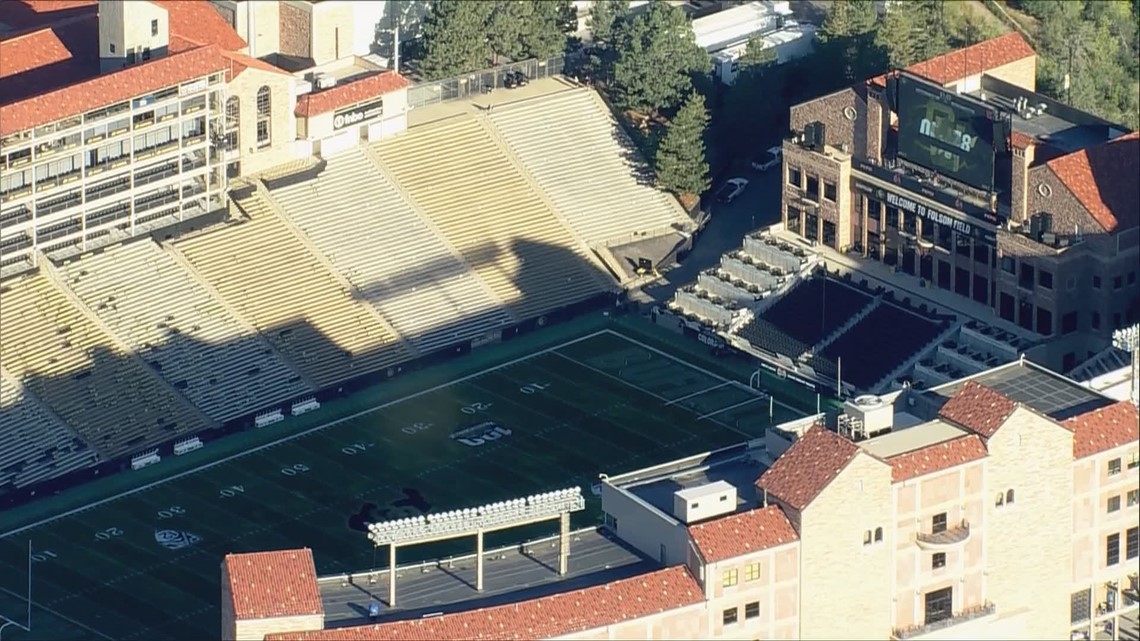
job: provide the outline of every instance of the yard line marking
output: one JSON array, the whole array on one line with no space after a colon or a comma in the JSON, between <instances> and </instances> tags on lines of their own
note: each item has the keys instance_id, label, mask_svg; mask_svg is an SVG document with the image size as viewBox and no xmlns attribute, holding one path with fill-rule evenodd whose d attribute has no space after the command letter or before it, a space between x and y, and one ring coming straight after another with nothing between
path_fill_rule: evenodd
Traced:
<instances>
[{"instance_id":1,"label":"yard line marking","mask_svg":"<svg viewBox=\"0 0 1140 641\"><path fill-rule=\"evenodd\" d=\"M114 641L116 640L112 637L102 633L97 630L59 613L32 600L33 606L60 619L109 641ZM27 603L28 600L6 588L0 588L0 590Z\"/></svg>"},{"instance_id":2,"label":"yard line marking","mask_svg":"<svg viewBox=\"0 0 1140 641\"><path fill-rule=\"evenodd\" d=\"M731 385L733 381L724 381L724 382L690 394L681 397L673 400L666 403L667 406L705 393L726 386Z\"/></svg>"},{"instance_id":3,"label":"yard line marking","mask_svg":"<svg viewBox=\"0 0 1140 641\"><path fill-rule=\"evenodd\" d=\"M722 376L696 365L691 364L676 357L644 343L631 337L619 333L612 330L606 329L598 333L609 333L657 354L681 364L689 368L705 374L714 378L722 380L729 380ZM792 411L796 415L801 417L808 415L787 404L773 398L775 404ZM755 390L737 381L732 381L742 388L755 393Z\"/></svg>"},{"instance_id":4,"label":"yard line marking","mask_svg":"<svg viewBox=\"0 0 1140 641\"><path fill-rule=\"evenodd\" d=\"M585 341L607 333L614 333L609 330L601 330L544 349L531 352L524 356L434 386L335 420L226 457L203 465L141 486L21 527L0 535L0 540L102 505L229 462L316 432L354 420L372 413L479 377L488 373L509 367L548 353L555 353L563 347Z\"/></svg>"},{"instance_id":5,"label":"yard line marking","mask_svg":"<svg viewBox=\"0 0 1140 641\"><path fill-rule=\"evenodd\" d=\"M699 416L697 420L703 420L718 414L735 408L762 400L762 397L756 397L733 405Z\"/></svg>"}]
</instances>

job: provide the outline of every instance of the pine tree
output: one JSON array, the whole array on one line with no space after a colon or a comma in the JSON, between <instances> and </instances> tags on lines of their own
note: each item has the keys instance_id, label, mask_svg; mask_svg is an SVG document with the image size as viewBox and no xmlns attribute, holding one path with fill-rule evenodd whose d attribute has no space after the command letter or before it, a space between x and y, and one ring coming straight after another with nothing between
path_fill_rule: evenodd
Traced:
<instances>
[{"instance_id":1,"label":"pine tree","mask_svg":"<svg viewBox=\"0 0 1140 641\"><path fill-rule=\"evenodd\" d=\"M423 34L424 57L421 61L421 72L426 79L433 80L451 77L487 67L491 52L487 39L486 26L494 4L482 2L469 2L465 0L436 0L424 19Z\"/></svg>"},{"instance_id":2,"label":"pine tree","mask_svg":"<svg viewBox=\"0 0 1140 641\"><path fill-rule=\"evenodd\" d=\"M613 80L617 102L621 107L651 113L672 109L693 86L692 75L711 72L711 61L705 50L697 45L687 17L679 8L657 1L621 29L621 42L613 68Z\"/></svg>"},{"instance_id":3,"label":"pine tree","mask_svg":"<svg viewBox=\"0 0 1140 641\"><path fill-rule=\"evenodd\" d=\"M568 35L576 30L576 12L567 0L554 1L530 0L533 5L533 24L523 35L522 40L527 58L546 59L564 52L567 47ZM571 14L573 18L573 27L569 23Z\"/></svg>"},{"instance_id":4,"label":"pine tree","mask_svg":"<svg viewBox=\"0 0 1140 641\"><path fill-rule=\"evenodd\" d=\"M877 49L872 41L876 20L876 10L871 0L836 0L829 7L827 16L819 32L820 50L817 56L821 61L820 70L832 77L824 84L844 85L860 80L880 70L881 64Z\"/></svg>"},{"instance_id":5,"label":"pine tree","mask_svg":"<svg viewBox=\"0 0 1140 641\"><path fill-rule=\"evenodd\" d=\"M504 57L508 63L527 58L527 48L524 40L535 28L536 19L534 15L535 5L534 1L510 0L499 0L484 3L490 7L489 17L485 26L488 42L498 64Z\"/></svg>"},{"instance_id":6,"label":"pine tree","mask_svg":"<svg viewBox=\"0 0 1140 641\"><path fill-rule=\"evenodd\" d=\"M892 5L880 20L874 36L874 43L883 51L886 62L891 69L906 68L920 61L916 43L918 39L925 36L919 32L918 15L914 8L918 3L904 2Z\"/></svg>"},{"instance_id":7,"label":"pine tree","mask_svg":"<svg viewBox=\"0 0 1140 641\"><path fill-rule=\"evenodd\" d=\"M621 24L626 18L628 14L628 0L596 0L590 10L588 24L595 44L605 46L611 46L615 44L615 37Z\"/></svg>"},{"instance_id":8,"label":"pine tree","mask_svg":"<svg viewBox=\"0 0 1140 641\"><path fill-rule=\"evenodd\" d=\"M703 96L694 91L690 93L669 126L655 154L655 172L658 186L678 194L700 195L710 187L709 166L706 160L705 138L709 117Z\"/></svg>"}]
</instances>

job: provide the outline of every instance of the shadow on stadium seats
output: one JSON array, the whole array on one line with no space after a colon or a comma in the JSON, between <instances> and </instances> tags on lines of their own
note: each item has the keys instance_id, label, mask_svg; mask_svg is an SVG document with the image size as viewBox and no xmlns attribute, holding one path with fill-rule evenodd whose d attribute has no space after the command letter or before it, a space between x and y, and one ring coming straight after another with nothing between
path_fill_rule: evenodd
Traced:
<instances>
[{"instance_id":1,"label":"shadow on stadium seats","mask_svg":"<svg viewBox=\"0 0 1140 641\"><path fill-rule=\"evenodd\" d=\"M656 188L656 180L651 165L652 160L645 157L634 143L631 133L627 131L621 123L622 115L613 109L614 118L612 122L612 135L617 143L620 150L620 156L630 173L639 184Z\"/></svg>"}]
</instances>

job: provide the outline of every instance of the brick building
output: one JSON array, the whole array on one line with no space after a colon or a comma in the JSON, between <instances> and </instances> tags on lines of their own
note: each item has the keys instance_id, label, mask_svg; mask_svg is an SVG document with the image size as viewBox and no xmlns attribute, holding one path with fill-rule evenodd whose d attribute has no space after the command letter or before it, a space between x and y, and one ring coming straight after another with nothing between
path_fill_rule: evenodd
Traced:
<instances>
[{"instance_id":1,"label":"brick building","mask_svg":"<svg viewBox=\"0 0 1140 641\"><path fill-rule=\"evenodd\" d=\"M849 402L834 431L823 425L823 414L770 429L763 445L754 442L601 479L599 488L609 544L640 555L631 565L612 561L584 572L601 548L570 554L580 571L563 580L535 581L504 569L506 585L451 592L464 573L454 560L399 569L399 575L426 597L382 613L375 622L344 604L387 598L375 571L316 580L311 561L298 568L275 561L309 551L230 555L223 565L223 639L248 639L299 640L719 638L784 639L1004 639L1119 638L1122 627L1135 627L1140 608L1136 559L1140 558L1140 416L1132 403L1112 400L1031 363L1020 361L925 391L913 389ZM536 566L538 542L517 567ZM307 615L291 632L274 622ZM488 557L504 564L502 551Z\"/></svg>"},{"instance_id":2,"label":"brick building","mask_svg":"<svg viewBox=\"0 0 1140 641\"><path fill-rule=\"evenodd\" d=\"M918 64L906 71L954 94L968 97L1009 121L1003 131L995 134L992 179L982 189L955 179L953 175L913 164L899 156L899 116L894 110L893 75L878 77L791 108L791 138L784 143L782 220L786 230L831 249L880 262L935 287L988 306L1001 318L1043 336L1063 337L1064 371L1105 346L1112 331L1136 321L1139 290L1136 265L1140 259L1140 203L1133 179L1140 171L1140 135L1035 93L1036 55L1020 35L1013 33ZM813 123L823 123L824 140L812 146L803 134Z\"/></svg>"}]
</instances>

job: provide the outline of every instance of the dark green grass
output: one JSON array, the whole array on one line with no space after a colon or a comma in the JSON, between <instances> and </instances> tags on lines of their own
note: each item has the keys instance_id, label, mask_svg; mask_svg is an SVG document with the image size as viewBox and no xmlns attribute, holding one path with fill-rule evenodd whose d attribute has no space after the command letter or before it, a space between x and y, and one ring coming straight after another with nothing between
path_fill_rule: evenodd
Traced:
<instances>
[{"instance_id":1,"label":"dark green grass","mask_svg":"<svg viewBox=\"0 0 1140 641\"><path fill-rule=\"evenodd\" d=\"M377 505L387 519L420 512L398 502L417 491L433 510L446 510L576 485L587 490L601 472L618 473L760 437L769 422L769 407L744 388L612 333L602 333L297 437L0 539L0 589L0 613L22 621L24 608L13 593L24 593L26 545L31 538L42 561L35 563L33 601L39 606L31 635L9 626L4 640L98 638L98 634L115 639L216 638L219 628L220 562L225 553L307 546L313 549L320 574L374 567L374 552L362 533L348 528L348 518L367 502ZM465 446L450 438L452 430L487 420L512 430L511 435L478 447ZM467 552L466 542L416 547L401 551L401 563ZM157 529L192 534L199 541L176 551L156 543ZM543 533L533 528L500 533L487 544L500 545ZM597 523L600 505L590 496L587 512L575 514L576 527ZM775 423L796 415L777 405Z\"/></svg>"}]
</instances>

